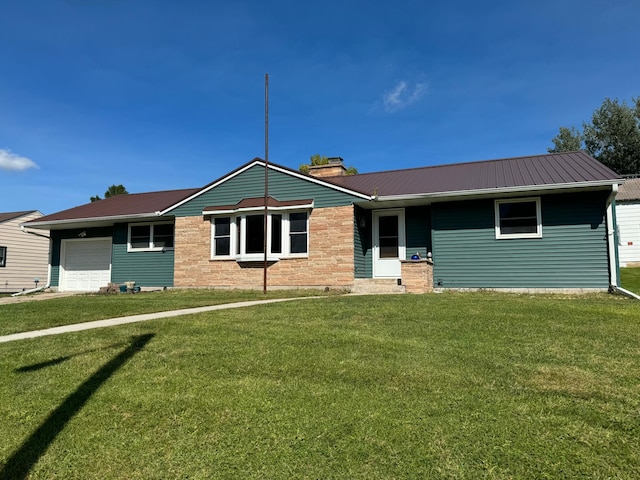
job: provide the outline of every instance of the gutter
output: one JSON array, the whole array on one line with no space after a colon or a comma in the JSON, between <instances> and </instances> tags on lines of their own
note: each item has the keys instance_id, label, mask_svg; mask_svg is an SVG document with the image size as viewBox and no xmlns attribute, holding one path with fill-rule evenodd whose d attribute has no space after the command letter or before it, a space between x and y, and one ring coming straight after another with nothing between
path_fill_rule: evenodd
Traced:
<instances>
[{"instance_id":1,"label":"gutter","mask_svg":"<svg viewBox=\"0 0 640 480\"><path fill-rule=\"evenodd\" d=\"M616 249L615 240L613 218L613 202L618 191L618 184L613 184L611 192L607 198L606 203L606 227L607 243L609 255L609 287L610 291L615 291L621 289L618 286L618 281L616 272L617 268L616 262L615 247ZM632 292L624 291L630 293Z\"/></svg>"},{"instance_id":2,"label":"gutter","mask_svg":"<svg viewBox=\"0 0 640 480\"><path fill-rule=\"evenodd\" d=\"M528 192L539 192L580 188L614 186L614 197L617 192L618 183L612 183L620 180L604 180L602 181L591 181L553 184L503 187L481 189L450 191L442 192L380 196L373 199L380 201L393 201L429 199L446 199L490 195L518 194Z\"/></svg>"},{"instance_id":3,"label":"gutter","mask_svg":"<svg viewBox=\"0 0 640 480\"><path fill-rule=\"evenodd\" d=\"M149 213L135 214L98 217L76 218L72 219L56 220L42 222L34 221L29 222L28 228L39 228L43 229L49 227L61 226L97 222L115 222L119 220L134 220L144 218L154 218L158 216L160 212Z\"/></svg>"},{"instance_id":4,"label":"gutter","mask_svg":"<svg viewBox=\"0 0 640 480\"><path fill-rule=\"evenodd\" d=\"M49 239L52 237L46 235L26 230L25 225L26 224L21 224L20 227L22 232L25 233L30 234L41 237Z\"/></svg>"}]
</instances>

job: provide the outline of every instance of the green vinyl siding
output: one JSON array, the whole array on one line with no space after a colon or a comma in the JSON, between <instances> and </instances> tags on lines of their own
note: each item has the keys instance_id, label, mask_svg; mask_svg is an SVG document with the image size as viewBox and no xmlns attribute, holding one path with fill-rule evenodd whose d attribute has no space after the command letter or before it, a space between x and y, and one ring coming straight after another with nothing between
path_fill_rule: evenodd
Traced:
<instances>
[{"instance_id":1,"label":"green vinyl siding","mask_svg":"<svg viewBox=\"0 0 640 480\"><path fill-rule=\"evenodd\" d=\"M72 239L85 238L89 239L94 238L113 238L113 227L100 227L98 228L86 228L63 230L53 230L50 232L51 242L51 286L58 287L60 278L60 268L61 240ZM81 233L84 237L79 237Z\"/></svg>"},{"instance_id":2,"label":"green vinyl siding","mask_svg":"<svg viewBox=\"0 0 640 480\"><path fill-rule=\"evenodd\" d=\"M406 259L410 259L412 255L417 253L423 258L427 258L427 254L431 249L431 218L430 207L427 206L423 207L411 207L405 209L406 250Z\"/></svg>"},{"instance_id":3,"label":"green vinyl siding","mask_svg":"<svg viewBox=\"0 0 640 480\"><path fill-rule=\"evenodd\" d=\"M432 205L432 230L434 269L434 285L453 288L608 288L608 275L605 208L607 190L575 194L541 195L542 238L508 239L495 239L494 200L479 200Z\"/></svg>"},{"instance_id":4,"label":"green vinyl siding","mask_svg":"<svg viewBox=\"0 0 640 480\"><path fill-rule=\"evenodd\" d=\"M174 262L174 250L168 250L164 252L127 252L127 242L128 228L127 224L117 224L113 227L63 230L59 231L51 231L52 245L52 251L51 286L59 286L60 266L61 240L66 239L78 239L80 232L86 232L85 238L93 238L104 237L112 239L112 256L111 281L115 283L122 283L126 281L135 281L137 286L145 287L150 286L156 287L173 286Z\"/></svg>"},{"instance_id":5,"label":"green vinyl siding","mask_svg":"<svg viewBox=\"0 0 640 480\"><path fill-rule=\"evenodd\" d=\"M355 270L354 275L355 278L372 278L373 274L372 269L372 238L371 234L372 218L371 211L363 209L359 207L355 207L354 224L354 266ZM360 220L364 219L364 225L361 225Z\"/></svg>"},{"instance_id":6,"label":"green vinyl siding","mask_svg":"<svg viewBox=\"0 0 640 480\"><path fill-rule=\"evenodd\" d=\"M165 251L151 251L127 252L128 224L116 224L114 228L112 258L112 282L117 283L123 283L127 281L136 281L136 286L147 287L173 287L174 265L174 252L172 248Z\"/></svg>"},{"instance_id":7,"label":"green vinyl siding","mask_svg":"<svg viewBox=\"0 0 640 480\"><path fill-rule=\"evenodd\" d=\"M431 248L431 212L429 206L405 208L406 258L410 259L413 254L418 253L425 259ZM372 227L372 211L357 208L355 218L355 278L373 278ZM365 217L366 227L359 226L360 217Z\"/></svg>"},{"instance_id":8,"label":"green vinyl siding","mask_svg":"<svg viewBox=\"0 0 640 480\"><path fill-rule=\"evenodd\" d=\"M170 213L177 217L188 216L201 216L204 208L208 206L225 205L233 205L246 198L254 198L264 196L264 167L256 165L222 183L208 191L178 207ZM313 199L315 208L351 205L358 197L315 183L310 179L308 180L270 169L268 178L269 184L269 195L281 201L307 199Z\"/></svg>"}]
</instances>

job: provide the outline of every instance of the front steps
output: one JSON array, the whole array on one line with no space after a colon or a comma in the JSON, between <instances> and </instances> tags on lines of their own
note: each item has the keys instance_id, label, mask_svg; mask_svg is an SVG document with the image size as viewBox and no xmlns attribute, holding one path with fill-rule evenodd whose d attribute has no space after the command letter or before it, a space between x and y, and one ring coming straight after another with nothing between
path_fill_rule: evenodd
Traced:
<instances>
[{"instance_id":1,"label":"front steps","mask_svg":"<svg viewBox=\"0 0 640 480\"><path fill-rule=\"evenodd\" d=\"M361 278L359 279L355 279L350 293L359 294L392 294L405 293L405 286L399 285L396 278Z\"/></svg>"}]
</instances>

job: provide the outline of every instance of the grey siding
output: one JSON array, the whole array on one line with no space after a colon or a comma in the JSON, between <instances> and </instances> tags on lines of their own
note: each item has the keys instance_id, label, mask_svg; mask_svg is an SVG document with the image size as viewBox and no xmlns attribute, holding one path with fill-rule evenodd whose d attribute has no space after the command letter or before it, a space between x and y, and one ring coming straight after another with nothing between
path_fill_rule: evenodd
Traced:
<instances>
[{"instance_id":1,"label":"grey siding","mask_svg":"<svg viewBox=\"0 0 640 480\"><path fill-rule=\"evenodd\" d=\"M577 194L548 195L541 197L542 238L497 240L495 236L494 200L482 200L432 205L432 231L434 266L434 283L443 287L498 288L608 288L608 274L605 211L605 203L608 192L599 191Z\"/></svg>"},{"instance_id":2,"label":"grey siding","mask_svg":"<svg viewBox=\"0 0 640 480\"><path fill-rule=\"evenodd\" d=\"M35 211L0 223L0 246L7 248L7 258L6 265L0 268L0 292L15 292L35 288L34 278L39 278L38 286L45 286L47 281L49 250L49 239L22 231L20 225L28 221L35 220L43 216L39 211ZM48 235L49 231L35 231L41 235Z\"/></svg>"},{"instance_id":3,"label":"grey siding","mask_svg":"<svg viewBox=\"0 0 640 480\"><path fill-rule=\"evenodd\" d=\"M264 196L264 168L260 166L254 166L247 170L177 208L172 212L176 217L187 216L201 216L204 208L208 206L235 204L245 198L252 198ZM314 183L314 182L275 171L269 170L269 195L279 200L313 199L316 208L350 205L357 197Z\"/></svg>"},{"instance_id":4,"label":"grey siding","mask_svg":"<svg viewBox=\"0 0 640 480\"><path fill-rule=\"evenodd\" d=\"M112 282L121 283L128 281L136 281L136 286L147 287L173 287L174 269L174 250L168 250L161 252L127 252L128 224L116 224L114 228L112 259Z\"/></svg>"},{"instance_id":5,"label":"grey siding","mask_svg":"<svg viewBox=\"0 0 640 480\"><path fill-rule=\"evenodd\" d=\"M112 227L104 227L100 228L75 229L65 230L51 230L51 286L55 287L59 286L60 266L61 240L66 239L78 239L81 232L85 232L87 236L83 238L113 237L113 231Z\"/></svg>"}]
</instances>

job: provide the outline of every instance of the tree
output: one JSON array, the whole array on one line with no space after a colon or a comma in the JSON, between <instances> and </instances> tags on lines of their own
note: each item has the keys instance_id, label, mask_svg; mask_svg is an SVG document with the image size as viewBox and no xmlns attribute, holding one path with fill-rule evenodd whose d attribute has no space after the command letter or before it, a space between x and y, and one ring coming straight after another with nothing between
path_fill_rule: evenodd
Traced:
<instances>
[{"instance_id":1,"label":"tree","mask_svg":"<svg viewBox=\"0 0 640 480\"><path fill-rule=\"evenodd\" d=\"M118 185L113 184L107 189L104 194L105 198L108 198L113 196L126 194L130 193L126 189L122 184ZM98 195L90 197L90 201L93 202L100 200L102 198Z\"/></svg>"},{"instance_id":2,"label":"tree","mask_svg":"<svg viewBox=\"0 0 640 480\"><path fill-rule=\"evenodd\" d=\"M560 127L558 135L552 139L554 146L546 149L550 153L555 153L580 150L582 146L583 135L573 126L571 127Z\"/></svg>"},{"instance_id":3,"label":"tree","mask_svg":"<svg viewBox=\"0 0 640 480\"><path fill-rule=\"evenodd\" d=\"M606 98L601 107L593 113L591 124L583 123L584 133L584 140L587 151L594 157L613 170L621 174L635 174L640 173L640 97L631 100L635 103L634 107L628 106L625 102L619 103L617 99L612 100Z\"/></svg>"},{"instance_id":4,"label":"tree","mask_svg":"<svg viewBox=\"0 0 640 480\"><path fill-rule=\"evenodd\" d=\"M552 139L554 146L546 150L550 152L559 152L579 150L583 144L587 152L602 163L620 174L640 174L640 97L632 100L633 106L627 105L624 101L620 103L617 99L612 100L607 97L600 107L592 115L591 123L583 122L583 133L573 127L561 127L558 135Z\"/></svg>"},{"instance_id":5,"label":"tree","mask_svg":"<svg viewBox=\"0 0 640 480\"><path fill-rule=\"evenodd\" d=\"M319 154L315 154L310 156L310 164L300 164L299 171L308 175L310 171L310 166L326 165L329 164L329 159L327 156L323 156ZM353 175L358 173L357 168L351 166L346 168L345 175Z\"/></svg>"}]
</instances>

